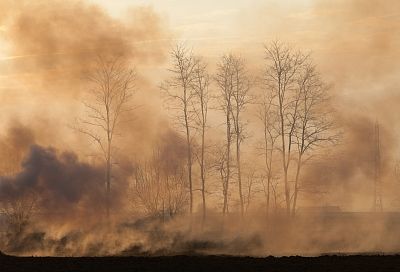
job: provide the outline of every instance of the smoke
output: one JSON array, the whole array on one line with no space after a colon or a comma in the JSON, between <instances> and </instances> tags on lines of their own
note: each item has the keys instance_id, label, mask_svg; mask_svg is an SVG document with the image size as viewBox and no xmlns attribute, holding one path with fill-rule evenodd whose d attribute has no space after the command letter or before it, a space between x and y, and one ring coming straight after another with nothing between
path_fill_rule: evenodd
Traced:
<instances>
[{"instance_id":1,"label":"smoke","mask_svg":"<svg viewBox=\"0 0 400 272\"><path fill-rule=\"evenodd\" d=\"M336 147L332 158L311 167L304 178L305 181L313 183L319 182L328 185L330 195L334 195L332 203L340 203L350 209L367 210L371 209L373 201L373 185L375 166L374 158L375 154L375 144L374 125L379 122L380 130L381 160L381 178L386 188L383 193L386 208L391 209L393 205L393 196L391 190L397 187L393 183L394 164L398 157L400 151L396 142L400 129L395 118L400 112L396 104L400 103L400 97L397 91L400 87L400 82L398 78L399 67L393 60L400 57L399 44L400 23L398 14L394 11L400 8L398 1L386 1L381 5L379 1L355 1L336 1L332 3L328 1L315 1L310 12L312 20L318 20L318 31L323 31L325 35L318 35L312 36L310 45L315 48L316 59L324 77L333 84L334 102L338 124L343 132L343 137L341 145Z\"/></svg>"},{"instance_id":2,"label":"smoke","mask_svg":"<svg viewBox=\"0 0 400 272\"><path fill-rule=\"evenodd\" d=\"M122 140L122 147L132 153L145 151L147 146L157 139L159 133L152 129L165 121L160 109L161 101L158 97L158 87L149 81L147 71L164 62L168 45L164 41L172 36L167 24L151 7L134 7L127 10L125 18L116 18L111 16L101 7L86 1L20 1L1 1L3 15L0 23L2 31L0 33L5 51L8 56L0 60L0 70L2 77L2 89L0 97L4 104L4 118L15 120L27 126L37 134L37 142L57 147L61 147L71 143L85 153L94 153L88 148L85 139L70 130L77 118L85 114L85 110L79 101L84 100L85 95L93 86L89 85L88 77L92 71L99 57L106 58L121 57L132 69L136 70L137 77L135 85L137 91L130 106L139 108L123 122L126 138ZM159 78L158 73L151 73L152 80ZM135 138L137 144L133 146L130 138ZM135 128L127 120L134 120Z\"/></svg>"},{"instance_id":3,"label":"smoke","mask_svg":"<svg viewBox=\"0 0 400 272\"><path fill-rule=\"evenodd\" d=\"M31 146L28 154L22 163L20 172L13 176L8 177L4 176L0 178L0 198L4 201L21 198L28 193L34 193L39 199L39 209L43 211L51 208L52 212L62 212L63 214L72 212L85 202L91 202L91 209L94 209L95 205L101 205L101 197L103 194L103 173L102 169L79 161L77 155L71 152L64 152L58 155L56 150L52 148L46 148L36 145Z\"/></svg>"},{"instance_id":4,"label":"smoke","mask_svg":"<svg viewBox=\"0 0 400 272\"><path fill-rule=\"evenodd\" d=\"M81 1L39 1L35 2L27 1L15 1L7 8L5 14L4 37L9 43L13 71L21 75L23 81L35 88L39 86L51 93L66 92L73 95L80 91L79 87L85 74L87 73L97 56L119 56L133 61L136 65L147 62L158 62L163 59L163 46L158 41L169 37L168 31L165 30L159 17L151 8L142 7L130 10L128 20L114 19L98 6Z\"/></svg>"},{"instance_id":5,"label":"smoke","mask_svg":"<svg viewBox=\"0 0 400 272\"><path fill-rule=\"evenodd\" d=\"M156 225L160 223L158 219L151 219L145 229L136 227L132 222L143 220L132 216L139 214L143 216L138 206L133 206L133 200L129 186L130 178L134 170L134 164L129 157L120 155L115 158L110 199L112 212L111 220L106 225L105 202L105 176L103 163L88 160L84 161L73 151L62 151L55 148L42 146L35 143L36 134L29 128L14 122L1 139L1 143L8 151L2 150L3 160L9 163L9 167L2 167L2 173L7 173L0 176L0 226L3 230L1 242L2 249L15 254L64 255L97 255L120 254L132 254L132 247L139 248L142 255L161 251L166 252L171 240L179 230L164 234L166 241L158 246L149 233L162 231ZM153 146L153 152L158 155L155 162L167 173L175 173L177 168L181 168L184 162L184 147L182 139L173 130L160 135L159 142ZM136 159L136 163L145 160L145 155ZM10 226L1 225L6 217ZM29 210L32 203L33 209L25 213L24 209ZM24 216L28 216L25 222Z\"/></svg>"},{"instance_id":6,"label":"smoke","mask_svg":"<svg viewBox=\"0 0 400 272\"><path fill-rule=\"evenodd\" d=\"M0 176L0 200L11 201L33 193L38 199L38 210L31 226L17 239L8 239L7 251L20 254L65 255L143 254L179 254L188 253L265 255L270 254L315 254L323 252L392 251L400 250L394 242L396 226L394 215L382 215L374 226L369 223L376 215L360 218L355 214L350 214L351 220L334 216L327 218L320 215L290 224L278 214L267 223L264 218L264 200L255 199L243 223L239 223L239 215L234 213L236 192L232 191L232 215L220 218L218 200L220 190L219 177L210 173L208 222L202 227L200 218L180 215L165 221L150 217L136 219L130 215L139 213L129 200L129 181L136 165L155 152L160 152L156 163L171 171L185 164L186 154L185 146L178 132L171 130L165 115L157 86L163 77L160 68L164 63L169 39L173 36L165 20L149 7L132 8L125 19L112 17L102 8L84 1L0 1L0 34L5 42L5 50L9 56L0 62L2 85L0 91L2 117L11 121L2 124L3 134L0 141L2 169L7 175ZM390 209L393 196L398 188L392 184L393 163L400 151L396 144L400 129L397 123L400 112L399 77L400 38L399 1L331 1L316 0L306 4L280 4L270 1L244 9L233 28L245 39L234 48L220 48L230 43L220 43L214 46L218 50L243 52L249 59L249 71L259 71L262 66L262 44L276 37L305 51L310 51L323 77L331 86L335 120L343 134L341 143L330 148L305 167L301 177L302 186L328 192L322 198L302 191L298 205L339 205L344 209L370 211L373 198L374 158L374 125L380 122L382 179L385 183L384 208ZM108 57L120 56L136 69L138 76L133 104L141 106L130 116L125 116L119 131L125 136L119 138L113 169L112 210L116 213L110 228L98 223L104 214L104 167L99 161L87 159L94 149L83 136L67 128L83 111L79 102L89 88L86 78L98 56ZM244 143L245 156L251 164L256 164L256 154ZM209 135L217 138L221 133L219 123ZM195 183L195 201L200 200L198 187ZM206 55L215 56L211 50L200 49ZM200 180L196 171L193 180Z\"/></svg>"},{"instance_id":7,"label":"smoke","mask_svg":"<svg viewBox=\"0 0 400 272\"><path fill-rule=\"evenodd\" d=\"M304 215L290 222L281 217L271 217L273 224L266 224L263 218L254 214L248 217L246 223L237 221L239 214L232 214L222 219L217 213L210 213L208 222L203 225L188 225L189 219L183 215L167 221L151 218L144 218L124 224L112 224L111 230L103 225L93 224L89 227L81 224L79 229L52 224L47 226L44 233L44 223L38 224L29 231L14 238L2 247L8 254L52 256L101 256L108 255L141 256L196 254L206 254L252 256L266 256L270 255L281 256L294 255L313 256L330 253L391 253L399 251L399 246L395 239L398 226L398 218L397 214L353 213L320 215L314 214Z\"/></svg>"},{"instance_id":8,"label":"smoke","mask_svg":"<svg viewBox=\"0 0 400 272\"><path fill-rule=\"evenodd\" d=\"M331 87L329 91L332 98L333 116L342 135L340 144L325 150L305 167L301 179L307 186L301 205L321 205L321 199L323 204L341 205L343 209L370 210L373 199L374 151L374 126L377 121L380 127L382 175L386 188L383 198L387 197L386 208L394 209L393 195L391 191L398 190L393 177L394 162L398 159L400 152L396 139L400 134L400 128L396 119L400 112L396 105L400 102L399 90L400 86L399 76L400 66L394 61L400 57L400 22L398 13L400 2L393 0L384 2L355 0L347 1L335 1L315 0L291 3L272 1L264 1L246 9L239 15L237 29L245 41L237 46L239 51L247 51L250 59L260 67L264 67L260 57L263 53L260 43L267 43L273 39L278 39L289 44L295 48L310 53L323 78ZM308 189L317 186L319 192L327 192L332 198L307 193Z\"/></svg>"},{"instance_id":9,"label":"smoke","mask_svg":"<svg viewBox=\"0 0 400 272\"><path fill-rule=\"evenodd\" d=\"M338 144L326 149L324 153L318 154L314 160L311 160L302 177L305 194L304 198L310 197L308 205L314 205L315 201L321 201L321 196L326 205L338 205L340 202L340 207L345 210L358 210L369 211L373 208L374 186L376 166L380 168L380 180L384 185L383 196L385 209L389 210L393 209L393 196L389 191L394 189L393 178L394 164L396 161L396 153L392 150L396 146L396 142L393 133L384 125L359 113L353 113L350 118L348 115L342 116L336 121L340 122L343 134ZM375 126L379 124L380 152L380 162L378 166L375 160L377 156ZM317 191L314 199L312 194L307 194L307 191Z\"/></svg>"},{"instance_id":10,"label":"smoke","mask_svg":"<svg viewBox=\"0 0 400 272\"><path fill-rule=\"evenodd\" d=\"M20 199L32 192L38 200L38 209L43 213L49 213L53 215L79 214L82 210L85 214L94 212L93 217L102 212L105 196L105 172L103 162L89 161L82 161L77 154L71 151L60 151L51 147L44 147L35 143L33 132L29 128L22 126L12 126L2 141L2 145L7 148L8 152L2 152L3 160L8 161L9 165L1 169L4 174L0 177L0 201L11 201ZM183 141L174 131L170 131L161 135L158 143L154 145L153 150L156 165L160 165L164 172L173 173L184 164L185 152ZM128 181L134 170L134 162L138 163L146 159L146 156L135 158L135 162L122 153L114 158L116 165L113 169L112 202L113 207L122 211L124 206L129 206L128 191Z\"/></svg>"}]
</instances>

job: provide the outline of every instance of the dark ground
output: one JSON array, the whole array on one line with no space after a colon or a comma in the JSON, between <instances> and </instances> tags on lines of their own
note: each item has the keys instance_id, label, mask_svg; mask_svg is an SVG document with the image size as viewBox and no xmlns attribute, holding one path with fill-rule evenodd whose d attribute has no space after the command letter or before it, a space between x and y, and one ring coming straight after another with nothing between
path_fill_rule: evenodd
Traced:
<instances>
[{"instance_id":1,"label":"dark ground","mask_svg":"<svg viewBox=\"0 0 400 272\"><path fill-rule=\"evenodd\" d=\"M142 272L153 271L167 272L172 271L208 271L231 271L229 272L242 271L250 272L257 271L294 271L298 272L305 271L309 272L314 271L322 272L327 271L335 271L339 272L346 271L400 271L400 255L381 256L375 255L330 256L312 257L269 257L263 258L220 256L175 256L153 257L17 257L0 255L0 271L5 272L11 271L50 272L67 271L71 272L92 271L100 272L105 271L115 272L120 271L138 271Z\"/></svg>"}]
</instances>

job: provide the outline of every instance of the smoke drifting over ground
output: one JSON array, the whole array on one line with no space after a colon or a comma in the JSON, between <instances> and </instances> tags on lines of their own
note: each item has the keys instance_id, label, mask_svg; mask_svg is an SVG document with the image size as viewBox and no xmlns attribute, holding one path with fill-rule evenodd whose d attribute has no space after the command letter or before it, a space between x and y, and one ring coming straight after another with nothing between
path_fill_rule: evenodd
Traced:
<instances>
[{"instance_id":1,"label":"smoke drifting over ground","mask_svg":"<svg viewBox=\"0 0 400 272\"><path fill-rule=\"evenodd\" d=\"M61 255L154 254L175 254L190 253L259 255L278 254L316 254L327 252L400 251L397 241L399 216L395 213L372 214L342 213L306 213L291 221L282 215L283 191L276 190L276 209L269 219L265 218L265 202L260 185L254 189L256 195L241 223L235 191L230 195L232 212L223 218L220 214L220 178L213 161L208 164L210 185L207 195L210 200L207 220L203 226L200 214L188 215L186 206L176 215L166 211L180 191L178 182L186 165L186 152L183 134L171 128L175 120L168 120L159 86L162 81L172 38L175 34L167 27L168 23L150 7L132 7L125 19L110 16L105 9L85 1L0 1L0 36L5 42L4 48L9 56L0 60L0 111L2 131L0 141L0 200L5 203L16 203L28 195L35 199L35 210L29 223L16 237L8 233L4 235L4 250L17 254ZM307 163L301 177L304 193L299 198L300 206L336 206L347 211L371 211L373 202L374 160L374 125L379 122L381 142L381 178L383 182L383 210L395 211L398 205L397 193L399 189L394 176L394 166L398 157L400 85L400 30L400 1L354 0L323 1L317 0L304 5L287 3L282 5L269 1L245 9L232 28L246 38L229 48L230 43L220 43L204 48L194 46L195 51L202 52L210 63L211 74L218 60L213 57L231 50L241 52L248 61L249 71L262 72L262 45L276 37L312 54L321 75L330 85L332 116L342 135L339 144L324 150ZM130 114L124 114L117 133L112 182L112 214L110 223L106 224L105 204L104 165L94 144L71 128L76 120L86 113L80 101L86 99L85 94L91 87L87 80L98 58L119 56L135 69L137 76L133 106L139 106ZM132 199L132 181L139 166L151 173L143 179L166 180L167 187L157 187L156 211L162 211L162 217L143 212ZM259 140L253 132L242 147L248 164L257 168L260 158L252 143ZM214 147L213 137L219 139L223 132L217 116L207 140ZM200 173L194 172L196 208L200 206ZM249 124L258 124L256 118L249 113ZM139 193L147 194L150 189L144 186ZM197 164L198 156L192 159Z\"/></svg>"}]
</instances>

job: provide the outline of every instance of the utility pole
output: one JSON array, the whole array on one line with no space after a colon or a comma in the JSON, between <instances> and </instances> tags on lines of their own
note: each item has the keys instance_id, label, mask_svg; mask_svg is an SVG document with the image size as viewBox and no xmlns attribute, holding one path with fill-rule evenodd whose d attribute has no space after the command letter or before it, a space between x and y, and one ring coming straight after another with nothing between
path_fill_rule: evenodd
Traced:
<instances>
[{"instance_id":1,"label":"utility pole","mask_svg":"<svg viewBox=\"0 0 400 272\"><path fill-rule=\"evenodd\" d=\"M374 204L373 208L375 212L382 212L383 208L382 201L382 196L381 175L381 161L380 138L379 125L378 121L375 122L374 133L374 162L375 166L374 181Z\"/></svg>"}]
</instances>

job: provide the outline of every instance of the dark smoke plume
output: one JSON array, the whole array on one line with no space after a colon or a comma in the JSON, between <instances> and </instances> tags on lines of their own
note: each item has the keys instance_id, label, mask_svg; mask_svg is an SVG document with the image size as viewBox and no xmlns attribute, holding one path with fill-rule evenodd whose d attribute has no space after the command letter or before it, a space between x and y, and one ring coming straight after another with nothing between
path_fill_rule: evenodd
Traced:
<instances>
[{"instance_id":1,"label":"dark smoke plume","mask_svg":"<svg viewBox=\"0 0 400 272\"><path fill-rule=\"evenodd\" d=\"M79 161L77 155L71 152L65 152L58 154L56 150L52 148L45 148L38 145L33 145L21 165L21 171L13 176L4 176L0 177L0 199L4 201L21 198L26 194L33 192L38 196L40 209L49 210L56 212L68 213L82 205L99 205L101 199L103 188L103 170L99 167L93 166Z\"/></svg>"}]
</instances>

